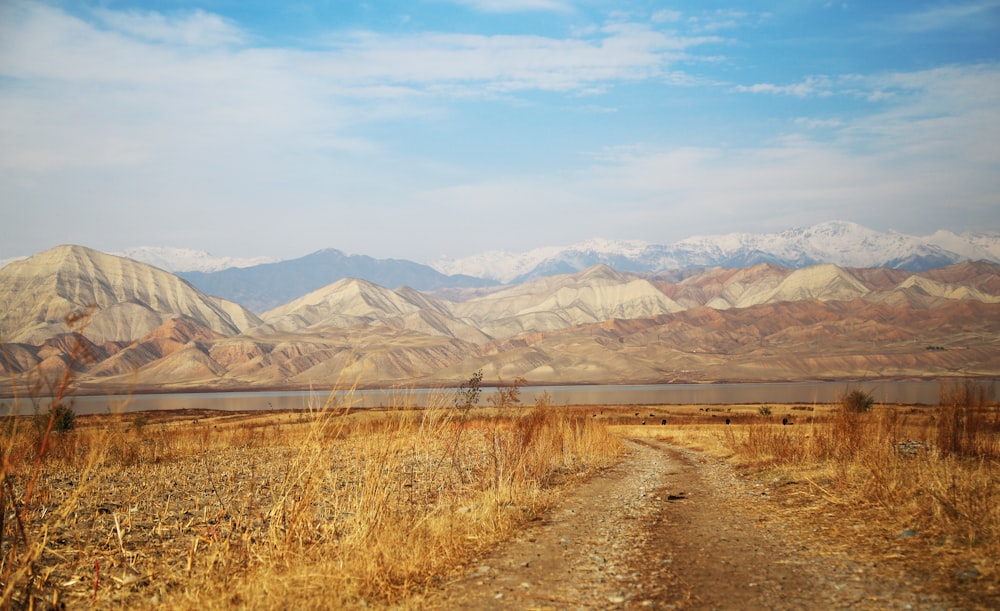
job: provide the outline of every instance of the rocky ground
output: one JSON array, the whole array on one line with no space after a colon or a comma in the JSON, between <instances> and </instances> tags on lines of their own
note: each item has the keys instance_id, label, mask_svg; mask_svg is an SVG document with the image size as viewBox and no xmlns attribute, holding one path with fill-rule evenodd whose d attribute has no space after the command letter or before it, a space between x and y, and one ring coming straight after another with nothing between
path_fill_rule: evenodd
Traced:
<instances>
[{"instance_id":1,"label":"rocky ground","mask_svg":"<svg viewBox=\"0 0 1000 611\"><path fill-rule=\"evenodd\" d=\"M446 587L428 603L431 609L622 609L645 608L752 609L984 609L1000 607L995 578L973 569L955 571L940 562L931 567L914 560L920 544L906 535L871 539L862 520L854 526L860 533L857 546L837 527L852 521L837 511L825 511L822 503L795 508L795 482L762 482L738 474L726 463L654 440L630 441L628 457L615 467L597 475L508 544L473 562L462 579ZM919 571L943 570L947 570L950 592ZM816 519L802 519L803 512L811 513Z\"/></svg>"}]
</instances>

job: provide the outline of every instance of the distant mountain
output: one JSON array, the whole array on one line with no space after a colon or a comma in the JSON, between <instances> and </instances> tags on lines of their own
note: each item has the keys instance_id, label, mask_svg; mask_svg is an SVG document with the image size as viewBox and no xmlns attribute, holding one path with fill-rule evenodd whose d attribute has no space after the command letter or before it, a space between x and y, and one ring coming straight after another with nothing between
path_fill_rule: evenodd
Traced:
<instances>
[{"instance_id":1,"label":"distant mountain","mask_svg":"<svg viewBox=\"0 0 1000 611\"><path fill-rule=\"evenodd\" d=\"M64 320L70 314L93 308L84 336L95 342L133 341L144 336L171 319L181 317L187 318L223 336L236 335L260 320L239 305L204 295L176 276L157 268L125 258L113 256L80 246L66 245L48 250L0 269L0 336L6 341L36 343L73 330Z\"/></svg>"},{"instance_id":2,"label":"distant mountain","mask_svg":"<svg viewBox=\"0 0 1000 611\"><path fill-rule=\"evenodd\" d=\"M300 333L327 328L350 328L379 325L435 336L450 337L478 344L487 343L491 338L476 327L453 317L449 307L446 303L405 287L394 291L358 278L346 278L263 314L264 325L251 331L257 334L284 333Z\"/></svg>"},{"instance_id":3,"label":"distant mountain","mask_svg":"<svg viewBox=\"0 0 1000 611\"><path fill-rule=\"evenodd\" d=\"M392 290L362 279L346 277L257 316L234 303L207 296L172 274L148 265L67 245L0 269L0 380L0 393L12 394L12 383L22 388L64 371L72 347L83 341L89 357L74 364L76 384L84 391L279 388L298 389L353 385L364 387L452 387L480 368L488 381L521 377L535 384L625 384L676 382L903 379L967 376L996 377L1000 372L1000 264L966 262L921 273L885 268L846 268L827 263L796 269L765 263L742 269L713 268L696 273L655 275L621 272L604 265L479 293L461 302L444 300L407 287ZM97 306L84 338L71 334L62 317L90 303Z\"/></svg>"},{"instance_id":4,"label":"distant mountain","mask_svg":"<svg viewBox=\"0 0 1000 611\"><path fill-rule=\"evenodd\" d=\"M489 281L462 275L447 276L428 266L405 260L391 259L378 259L361 255L348 255L336 249L327 249L296 259L241 268L232 268L214 272L178 272L179 276L187 280L204 292L237 302L258 313L272 309L344 278L360 278L379 285L393 288L406 286L422 291L459 287L480 287L490 285Z\"/></svg>"},{"instance_id":5,"label":"distant mountain","mask_svg":"<svg viewBox=\"0 0 1000 611\"><path fill-rule=\"evenodd\" d=\"M467 274L506 283L515 283L556 273L570 273L598 264L606 264L620 271L659 272L676 269L716 267L740 268L766 263L792 268L801 268L822 263L830 263L846 267L884 267L914 271L924 271L966 260L1000 262L1000 233L966 233L959 235L941 230L929 236L919 237L893 232L881 233L850 222L832 221L808 227L767 234L738 233L688 238L670 245L658 245L635 241L590 240L564 248L548 247L521 253L494 251L459 259L441 259L434 264L439 271L450 274Z\"/></svg>"},{"instance_id":6,"label":"distant mountain","mask_svg":"<svg viewBox=\"0 0 1000 611\"><path fill-rule=\"evenodd\" d=\"M273 258L261 256L249 258L217 257L205 251L192 249L165 247L156 247L144 246L127 249L120 252L110 253L154 266L169 272L194 271L207 272L213 272L231 268L242 268L274 262Z\"/></svg>"},{"instance_id":7,"label":"distant mountain","mask_svg":"<svg viewBox=\"0 0 1000 611\"><path fill-rule=\"evenodd\" d=\"M619 272L606 265L598 265L581 272L541 278L454 305L455 314L478 325L483 331L495 338L505 338L526 332L549 331L566 328L575 325L600 322L615 318L626 319L643 318L683 310L682 306L673 301L650 281Z\"/></svg>"}]
</instances>

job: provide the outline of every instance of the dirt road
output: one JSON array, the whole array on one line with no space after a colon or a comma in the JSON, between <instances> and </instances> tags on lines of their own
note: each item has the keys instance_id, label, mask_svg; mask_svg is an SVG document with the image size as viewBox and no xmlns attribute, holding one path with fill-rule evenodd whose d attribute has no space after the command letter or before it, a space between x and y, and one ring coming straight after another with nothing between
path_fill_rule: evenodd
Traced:
<instances>
[{"instance_id":1,"label":"dirt road","mask_svg":"<svg viewBox=\"0 0 1000 611\"><path fill-rule=\"evenodd\" d=\"M429 606L439 609L628 609L641 608L758 609L952 609L957 607L937 595L922 593L905 572L854 558L849 545L838 546L798 525L787 524L775 513L766 488L738 476L724 463L653 440L633 440L625 461L590 480L511 542L471 565L466 576L450 586Z\"/></svg>"}]
</instances>

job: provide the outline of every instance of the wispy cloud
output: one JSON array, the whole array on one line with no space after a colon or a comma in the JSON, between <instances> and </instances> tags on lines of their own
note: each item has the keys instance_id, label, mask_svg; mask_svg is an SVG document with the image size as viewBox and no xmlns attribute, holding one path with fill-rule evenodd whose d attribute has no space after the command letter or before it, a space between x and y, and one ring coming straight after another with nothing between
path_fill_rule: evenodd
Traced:
<instances>
[{"instance_id":1,"label":"wispy cloud","mask_svg":"<svg viewBox=\"0 0 1000 611\"><path fill-rule=\"evenodd\" d=\"M812 97L824 97L834 95L831 89L832 81L827 77L820 77L814 76L797 83L782 85L770 83L757 83L750 85L735 85L734 90L742 93L761 94L788 95L801 98Z\"/></svg>"},{"instance_id":2,"label":"wispy cloud","mask_svg":"<svg viewBox=\"0 0 1000 611\"><path fill-rule=\"evenodd\" d=\"M995 0L982 1L949 3L941 3L905 14L889 23L891 28L913 33L927 32L959 28L966 29L976 29L996 27L996 22L1000 8L1000 3Z\"/></svg>"},{"instance_id":3,"label":"wispy cloud","mask_svg":"<svg viewBox=\"0 0 1000 611\"><path fill-rule=\"evenodd\" d=\"M558 0L452 0L458 4L469 7L475 10L490 13L509 13L535 11L545 11L568 12L573 10L572 4L568 1Z\"/></svg>"},{"instance_id":4,"label":"wispy cloud","mask_svg":"<svg viewBox=\"0 0 1000 611\"><path fill-rule=\"evenodd\" d=\"M402 37L362 33L347 37L339 36L329 40L329 53L309 54L307 68L328 77L412 84L461 84L490 91L542 90L549 91L570 91L610 82L637 80L660 76L673 60L680 59L690 48L716 41L711 37L682 37L665 34L642 24L609 24L590 37L554 38L537 36L424 33Z\"/></svg>"},{"instance_id":5,"label":"wispy cloud","mask_svg":"<svg viewBox=\"0 0 1000 611\"><path fill-rule=\"evenodd\" d=\"M497 36L427 32L401 36L359 31L333 34L307 49L254 46L249 36L224 18L200 11L170 16L149 12L98 10L95 24L42 4L12 3L0 9L0 74L9 79L0 86L1 165L39 169L63 166L131 165L178 154L187 147L219 153L234 142L257 142L266 148L371 151L376 145L350 133L360 123L431 113L434 102L539 91L594 94L616 83L666 77L672 61L711 39L670 36L639 23L620 23L605 26L585 36L560 38L523 35Z\"/></svg>"},{"instance_id":6,"label":"wispy cloud","mask_svg":"<svg viewBox=\"0 0 1000 611\"><path fill-rule=\"evenodd\" d=\"M858 88L895 90L900 93L873 113L818 119L799 117L791 120L785 135L753 147L694 146L667 148L650 143L608 147L593 155L594 166L569 180L563 175L558 180L565 192L558 199L591 211L599 201L615 201L626 214L609 213L601 219L609 235L619 234L651 241L664 240L655 231L680 225L689 231L712 233L741 230L767 230L777 222L786 226L803 225L833 218L848 218L877 227L904 229L909 221L914 232L927 222L948 226L950 209L987 226L995 225L996 202L1000 200L1000 152L994 144L1000 137L1000 65L982 65L885 74L850 78ZM650 227L649 232L639 235L625 227Z\"/></svg>"},{"instance_id":7,"label":"wispy cloud","mask_svg":"<svg viewBox=\"0 0 1000 611\"><path fill-rule=\"evenodd\" d=\"M114 11L106 9L98 9L94 12L104 25L115 31L133 36L139 40L191 46L206 47L238 44L246 41L246 37L239 27L218 15L199 10L170 16L150 11Z\"/></svg>"},{"instance_id":8,"label":"wispy cloud","mask_svg":"<svg viewBox=\"0 0 1000 611\"><path fill-rule=\"evenodd\" d=\"M564 243L580 239L575 225L559 222L566 217L585 219L604 234L661 243L685 236L668 234L679 226L686 234L737 231L772 231L775 227L802 226L825 220L847 218L877 228L924 232L928 224L947 227L956 214L985 226L995 225L996 202L1000 200L1000 175L990 169L1000 166L1000 151L993 144L1000 135L1000 66L987 65L871 75L868 82L855 84L904 92L872 114L819 119L800 117L790 120L785 136L754 146L664 146L654 143L635 143L604 147L590 156L591 167L555 175L541 173L465 184L420 193L426 201L447 202L456 228L477 218L490 217L492 233L516 235L525 244ZM503 246L499 243L484 243L482 248Z\"/></svg>"}]
</instances>

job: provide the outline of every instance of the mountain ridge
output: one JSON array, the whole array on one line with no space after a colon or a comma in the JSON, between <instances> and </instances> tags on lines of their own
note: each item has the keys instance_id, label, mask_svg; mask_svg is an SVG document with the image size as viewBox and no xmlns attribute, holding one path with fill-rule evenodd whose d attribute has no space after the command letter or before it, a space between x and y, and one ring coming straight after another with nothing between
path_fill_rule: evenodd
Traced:
<instances>
[{"instance_id":1,"label":"mountain ridge","mask_svg":"<svg viewBox=\"0 0 1000 611\"><path fill-rule=\"evenodd\" d=\"M97 391L284 388L301 389L345 383L362 387L447 385L482 367L490 379L524 377L531 383L645 383L829 379L1000 375L1000 264L966 262L922 272L883 268L848 268L826 263L796 270L767 263L740 269L713 268L681 274L623 272L601 263L576 273L542 277L451 301L407 287L391 289L357 277L339 280L257 316L236 304L206 295L177 276L155 267L73 245L42 252L0 272L0 371L0 393L72 366L81 388ZM84 336L64 322L65 316L94 304ZM70 355L79 340L89 358L74 363Z\"/></svg>"},{"instance_id":2,"label":"mountain ridge","mask_svg":"<svg viewBox=\"0 0 1000 611\"><path fill-rule=\"evenodd\" d=\"M589 240L565 247L545 247L522 253L495 251L458 259L441 258L432 264L443 273L462 273L491 279L505 283L516 283L545 274L549 269L578 270L599 263L605 263L621 270L657 273L672 269L711 267L743 268L763 263L799 268L822 263L833 263L843 267L885 267L922 271L967 260L983 260L1000 263L1000 232L967 232L959 235L943 230L922 237L893 232L878 232L848 221L830 221L814 225L770 233L736 233L690 237L666 246L637 241Z\"/></svg>"},{"instance_id":3,"label":"mountain ridge","mask_svg":"<svg viewBox=\"0 0 1000 611\"><path fill-rule=\"evenodd\" d=\"M356 277L387 287L409 286L418 290L430 291L447 287L479 287L490 284L483 280L461 275L445 275L428 266L410 261L395 259L378 259L362 255L349 255L332 248L315 252L300 258L241 268L230 268L214 272L177 272L179 276L190 282L203 292L240 303L252 311L262 313L345 278Z\"/></svg>"}]
</instances>

